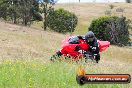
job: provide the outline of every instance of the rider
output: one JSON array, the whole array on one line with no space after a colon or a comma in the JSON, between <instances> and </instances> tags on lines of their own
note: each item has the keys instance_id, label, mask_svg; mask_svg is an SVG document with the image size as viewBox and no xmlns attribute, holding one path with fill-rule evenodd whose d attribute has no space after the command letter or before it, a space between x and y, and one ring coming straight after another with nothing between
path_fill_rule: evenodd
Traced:
<instances>
[{"instance_id":1,"label":"rider","mask_svg":"<svg viewBox=\"0 0 132 88\"><path fill-rule=\"evenodd\" d=\"M97 64L100 59L99 49L99 45L97 41L97 39L92 31L90 31L86 33L85 38L86 43L89 44L90 47L88 51L92 56L94 56L95 61L96 59Z\"/></svg>"},{"instance_id":2,"label":"rider","mask_svg":"<svg viewBox=\"0 0 132 88\"><path fill-rule=\"evenodd\" d=\"M99 49L99 45L97 41L97 39L92 31L89 31L89 33L88 31L84 37L82 36L75 36L69 40L69 43L72 44L79 44L80 39L81 40L84 41L90 46L88 50L87 49L84 55L87 57L86 55L91 55L91 57L94 57L95 61L96 59L97 64L100 59ZM82 50L82 49L80 46L75 48L75 52L79 52L77 51ZM57 52L56 51L57 56L61 56L62 54L62 50Z\"/></svg>"}]
</instances>

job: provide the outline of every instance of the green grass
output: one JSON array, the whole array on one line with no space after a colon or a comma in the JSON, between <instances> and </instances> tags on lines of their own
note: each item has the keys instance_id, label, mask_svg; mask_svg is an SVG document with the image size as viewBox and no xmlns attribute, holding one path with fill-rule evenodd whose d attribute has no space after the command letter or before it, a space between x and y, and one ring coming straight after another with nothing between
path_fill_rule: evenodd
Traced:
<instances>
[{"instance_id":1,"label":"green grass","mask_svg":"<svg viewBox=\"0 0 132 88\"><path fill-rule=\"evenodd\" d=\"M130 85L128 84L89 84L81 86L76 83L76 69L78 68L79 64L75 63L60 62L50 63L46 63L48 64L39 61L39 60L24 61L20 60L12 61L8 60L4 60L0 65L0 88L130 88ZM87 69L87 73L99 73L100 71L96 69L95 70L92 66Z\"/></svg>"}]
</instances>

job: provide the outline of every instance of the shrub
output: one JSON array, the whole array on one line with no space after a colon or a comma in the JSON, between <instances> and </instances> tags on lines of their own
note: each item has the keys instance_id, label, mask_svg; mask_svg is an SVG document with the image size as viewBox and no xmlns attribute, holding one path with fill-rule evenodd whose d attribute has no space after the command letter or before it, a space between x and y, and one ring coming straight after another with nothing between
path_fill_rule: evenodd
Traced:
<instances>
[{"instance_id":1,"label":"shrub","mask_svg":"<svg viewBox=\"0 0 132 88\"><path fill-rule=\"evenodd\" d=\"M49 13L49 14L47 18L47 22L48 26L50 29L60 33L73 32L74 31L77 24L78 20L77 16L75 14L63 9L60 9L56 10L51 10Z\"/></svg>"},{"instance_id":2,"label":"shrub","mask_svg":"<svg viewBox=\"0 0 132 88\"><path fill-rule=\"evenodd\" d=\"M127 22L125 17L108 16L107 16L103 17L99 17L98 19L93 20L89 28L89 30L93 31L98 39L103 40L107 40L111 42L111 44L120 45L120 46L127 45L130 39L129 37L128 24L129 26L128 22Z\"/></svg>"}]
</instances>

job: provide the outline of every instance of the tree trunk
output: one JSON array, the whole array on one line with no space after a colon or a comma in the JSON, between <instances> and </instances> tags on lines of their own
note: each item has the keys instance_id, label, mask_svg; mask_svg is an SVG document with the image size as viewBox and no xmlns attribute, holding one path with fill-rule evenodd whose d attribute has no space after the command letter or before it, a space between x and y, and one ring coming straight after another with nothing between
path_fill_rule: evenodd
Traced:
<instances>
[{"instance_id":1,"label":"tree trunk","mask_svg":"<svg viewBox=\"0 0 132 88\"><path fill-rule=\"evenodd\" d=\"M14 14L14 22L12 23L17 24L17 16L15 11Z\"/></svg>"},{"instance_id":2,"label":"tree trunk","mask_svg":"<svg viewBox=\"0 0 132 88\"><path fill-rule=\"evenodd\" d=\"M25 11L23 18L23 25L27 26L28 21L27 17L27 13Z\"/></svg>"},{"instance_id":3,"label":"tree trunk","mask_svg":"<svg viewBox=\"0 0 132 88\"><path fill-rule=\"evenodd\" d=\"M3 16L4 20L7 21L7 12L5 12L5 14Z\"/></svg>"},{"instance_id":4,"label":"tree trunk","mask_svg":"<svg viewBox=\"0 0 132 88\"><path fill-rule=\"evenodd\" d=\"M47 4L48 3L44 4L44 10L43 8L44 12L44 23L43 21L44 25L44 30L47 30Z\"/></svg>"}]
</instances>

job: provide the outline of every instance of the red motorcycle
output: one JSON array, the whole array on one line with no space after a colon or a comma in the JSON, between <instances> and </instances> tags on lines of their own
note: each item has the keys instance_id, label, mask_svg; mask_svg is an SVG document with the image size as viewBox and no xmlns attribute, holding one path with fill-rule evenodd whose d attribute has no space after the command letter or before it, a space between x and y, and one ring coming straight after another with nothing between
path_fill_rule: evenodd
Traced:
<instances>
[{"instance_id":1,"label":"red motorcycle","mask_svg":"<svg viewBox=\"0 0 132 88\"><path fill-rule=\"evenodd\" d=\"M86 43L85 39L82 38L82 36L70 36L72 37L67 37L62 41L61 48L60 50L56 52L56 54L52 56L50 60L53 61L54 61L61 56L68 57L73 58L71 59L77 60L81 58L90 59L94 60L96 58L94 58L96 55L97 54L93 55L88 51L86 50L89 50L90 46ZM97 41L99 45L99 51L102 52L106 50L110 45L110 42L106 41L102 41L98 40Z\"/></svg>"}]
</instances>

